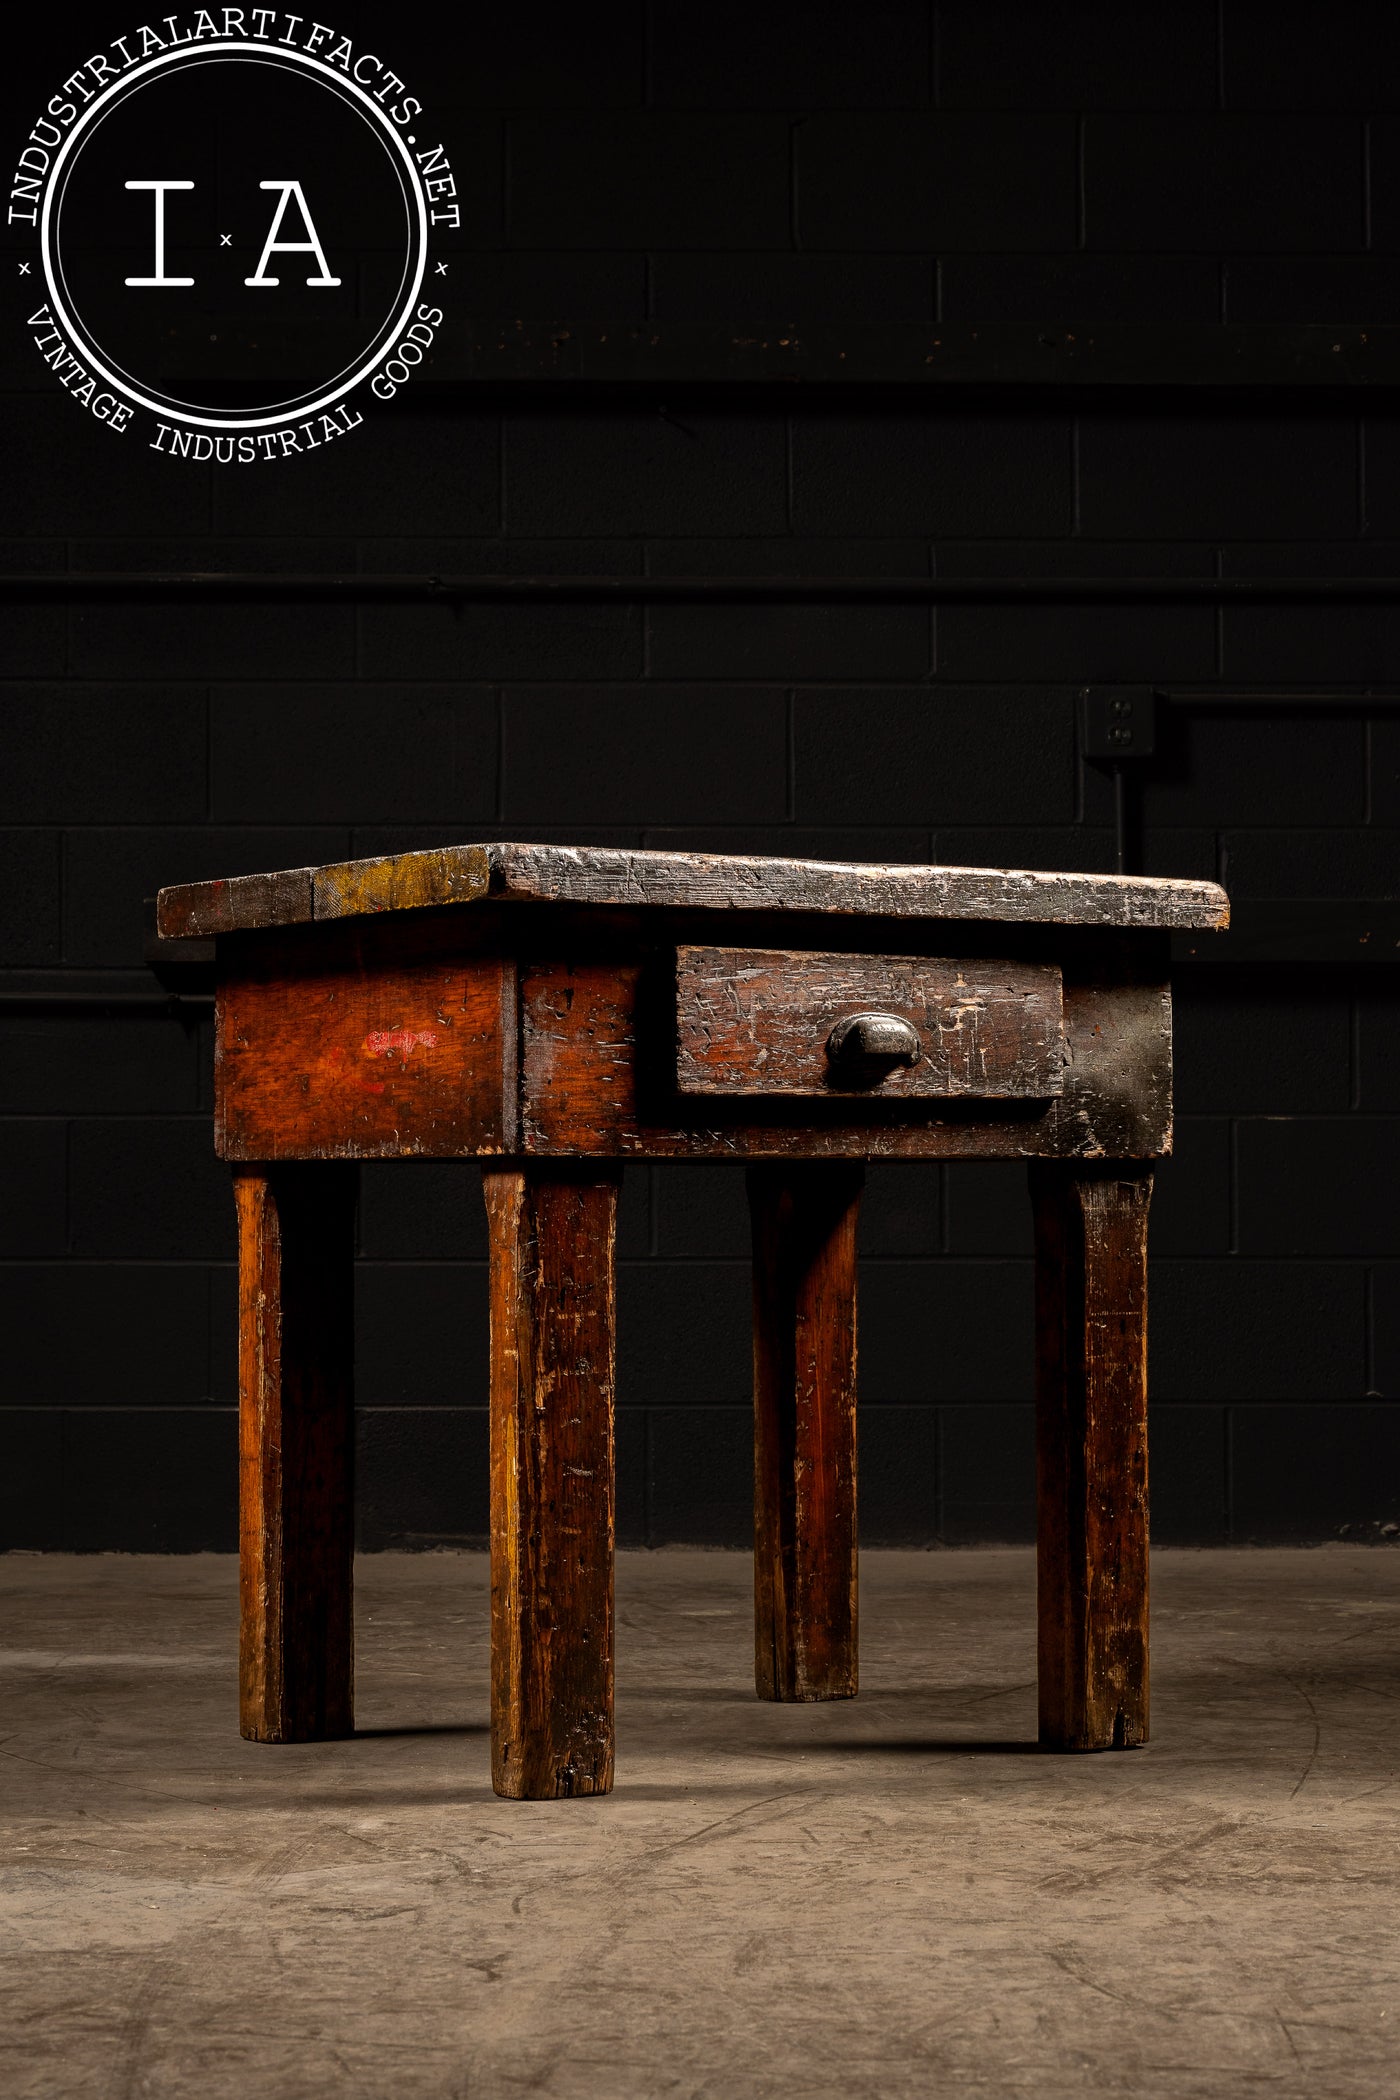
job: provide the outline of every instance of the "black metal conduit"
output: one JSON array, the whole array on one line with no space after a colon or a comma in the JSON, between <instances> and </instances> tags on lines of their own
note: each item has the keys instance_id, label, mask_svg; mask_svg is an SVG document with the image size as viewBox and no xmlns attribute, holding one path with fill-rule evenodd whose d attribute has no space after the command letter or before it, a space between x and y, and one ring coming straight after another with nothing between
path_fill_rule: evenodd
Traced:
<instances>
[{"instance_id":1,"label":"black metal conduit","mask_svg":"<svg viewBox=\"0 0 1400 2100\"><path fill-rule=\"evenodd\" d=\"M1400 602L1400 575L1355 577L1001 576L832 577L769 575L650 576L646 575L381 574L181 572L25 572L0 574L0 597L12 600L143 598L351 599L461 603L499 602L650 603L742 602L864 604L1158 603L1335 603Z\"/></svg>"},{"instance_id":2,"label":"black metal conduit","mask_svg":"<svg viewBox=\"0 0 1400 2100\"><path fill-rule=\"evenodd\" d=\"M116 990L105 992L52 990L44 992L0 992L0 1013L37 1016L73 1013L139 1015L180 1019L188 1023L200 1021L211 1013L215 1002L213 993L171 993Z\"/></svg>"}]
</instances>

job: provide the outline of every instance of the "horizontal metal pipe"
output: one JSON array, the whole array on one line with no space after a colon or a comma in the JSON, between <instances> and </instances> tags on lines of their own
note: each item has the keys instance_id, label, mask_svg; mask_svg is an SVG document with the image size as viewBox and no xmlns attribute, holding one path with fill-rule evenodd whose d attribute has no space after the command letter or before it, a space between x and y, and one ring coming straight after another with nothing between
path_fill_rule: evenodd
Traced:
<instances>
[{"instance_id":1,"label":"horizontal metal pipe","mask_svg":"<svg viewBox=\"0 0 1400 2100\"><path fill-rule=\"evenodd\" d=\"M0 574L0 596L16 601L53 599L191 599L439 601L453 604L533 602L618 603L1014 604L1019 603L1320 603L1351 604L1400 601L1400 575L1357 577L1106 577L1006 576L828 577L765 575L656 576L624 575L480 575L179 572L141 573L24 572Z\"/></svg>"},{"instance_id":2,"label":"horizontal metal pipe","mask_svg":"<svg viewBox=\"0 0 1400 2100\"><path fill-rule=\"evenodd\" d=\"M1340 686L1329 690L1276 690L1236 691L1157 689L1156 698L1165 704L1184 711L1210 711L1249 710L1264 712L1295 710L1318 713L1372 715L1400 710L1400 688L1350 689Z\"/></svg>"},{"instance_id":3,"label":"horizontal metal pipe","mask_svg":"<svg viewBox=\"0 0 1400 2100\"><path fill-rule=\"evenodd\" d=\"M0 993L0 1014L39 1015L52 1013L101 1012L192 1018L214 1008L214 994L55 991L50 993Z\"/></svg>"}]
</instances>

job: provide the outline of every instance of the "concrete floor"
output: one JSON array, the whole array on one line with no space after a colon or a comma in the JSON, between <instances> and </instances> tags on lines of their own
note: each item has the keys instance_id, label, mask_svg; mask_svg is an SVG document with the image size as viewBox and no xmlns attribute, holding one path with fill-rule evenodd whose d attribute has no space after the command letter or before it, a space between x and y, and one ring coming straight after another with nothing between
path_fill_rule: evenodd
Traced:
<instances>
[{"instance_id":1,"label":"concrete floor","mask_svg":"<svg viewBox=\"0 0 1400 2100\"><path fill-rule=\"evenodd\" d=\"M0 2090L11 2100L320 2096L732 2100L818 2095L1387 2095L1399 2091L1400 1966L1395 1925L1400 1882L1400 1553L1336 1547L1311 1552L1163 1553L1154 1559L1155 1742L1142 1752L1075 1759L1034 1753L1033 1560L1023 1552L865 1555L861 1700L838 1706L780 1709L752 1699L748 1561L732 1554L623 1555L619 1569L618 1790L607 1801L508 1805L489 1792L483 1560L473 1556L375 1557L360 1566L360 1734L352 1743L274 1749L239 1740L234 1706L235 1570L227 1559L0 1558Z\"/></svg>"}]
</instances>

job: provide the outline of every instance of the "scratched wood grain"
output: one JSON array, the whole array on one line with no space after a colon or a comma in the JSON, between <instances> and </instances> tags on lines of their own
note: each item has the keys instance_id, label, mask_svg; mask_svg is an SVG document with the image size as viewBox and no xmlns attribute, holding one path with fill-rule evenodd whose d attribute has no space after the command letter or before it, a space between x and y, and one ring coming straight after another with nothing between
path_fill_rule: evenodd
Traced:
<instances>
[{"instance_id":1,"label":"scratched wood grain","mask_svg":"<svg viewBox=\"0 0 1400 2100\"><path fill-rule=\"evenodd\" d=\"M774 910L1137 928L1207 929L1228 926L1228 898L1217 884L1194 880L909 864L876 864L493 842L163 888L158 895L157 926L162 938L192 938L301 921L472 904L491 900L655 909Z\"/></svg>"},{"instance_id":2,"label":"scratched wood grain","mask_svg":"<svg viewBox=\"0 0 1400 2100\"><path fill-rule=\"evenodd\" d=\"M239 1235L240 1723L244 1737L271 1742L323 1740L353 1733L353 1227L357 1174L351 1166L299 1166L236 1170L234 1180Z\"/></svg>"},{"instance_id":3,"label":"scratched wood grain","mask_svg":"<svg viewBox=\"0 0 1400 2100\"><path fill-rule=\"evenodd\" d=\"M856 1240L864 1166L855 1162L802 1162L751 1166L747 1175L753 1242L753 1341L755 1433L755 1674L758 1696L781 1702L854 1697L858 1689L856 1476Z\"/></svg>"},{"instance_id":4,"label":"scratched wood grain","mask_svg":"<svg viewBox=\"0 0 1400 2100\"><path fill-rule=\"evenodd\" d=\"M550 1799L610 1792L613 1780L613 1640L615 1249L618 1173L607 1169L529 1166L482 1171L490 1235L490 1337L492 1757L494 1789L507 1798Z\"/></svg>"},{"instance_id":5,"label":"scratched wood grain","mask_svg":"<svg viewBox=\"0 0 1400 2100\"><path fill-rule=\"evenodd\" d=\"M1050 1749L1085 1750L1131 1747L1148 1739L1147 1227L1153 1174L1115 1165L1096 1170L1044 1161L1031 1169L1036 1248L1039 1702L1041 1742Z\"/></svg>"},{"instance_id":6,"label":"scratched wood grain","mask_svg":"<svg viewBox=\"0 0 1400 2100\"><path fill-rule=\"evenodd\" d=\"M829 1096L862 1092L888 1097L1050 1098L1062 1091L1062 998L1060 970L1049 964L683 946L677 950L677 1082L682 1094ZM920 1038L920 1061L863 1075L830 1060L827 1041L839 1020L869 1010L908 1020Z\"/></svg>"},{"instance_id":7,"label":"scratched wood grain","mask_svg":"<svg viewBox=\"0 0 1400 2100\"><path fill-rule=\"evenodd\" d=\"M792 1157L1148 1157L1171 1149L1171 1006L1163 956L1141 957L1144 976L1135 979L1133 958L1081 959L1064 973L1065 1062L1061 1095L1046 1101L892 1101L737 1100L681 1095L674 1085L674 991L643 963L580 960L521 964L521 1150L533 1155L725 1158Z\"/></svg>"},{"instance_id":8,"label":"scratched wood grain","mask_svg":"<svg viewBox=\"0 0 1400 2100\"><path fill-rule=\"evenodd\" d=\"M503 1152L513 1144L516 1030L513 963L500 955L467 953L438 920L388 929L378 922L270 935L238 943L222 962L216 1002L215 1096L216 1149L229 1160L409 1156L449 1157Z\"/></svg>"},{"instance_id":9,"label":"scratched wood grain","mask_svg":"<svg viewBox=\"0 0 1400 2100\"><path fill-rule=\"evenodd\" d=\"M312 869L304 868L238 876L160 890L157 900L157 933L160 938L207 938L252 928L259 929L304 923L312 918Z\"/></svg>"}]
</instances>

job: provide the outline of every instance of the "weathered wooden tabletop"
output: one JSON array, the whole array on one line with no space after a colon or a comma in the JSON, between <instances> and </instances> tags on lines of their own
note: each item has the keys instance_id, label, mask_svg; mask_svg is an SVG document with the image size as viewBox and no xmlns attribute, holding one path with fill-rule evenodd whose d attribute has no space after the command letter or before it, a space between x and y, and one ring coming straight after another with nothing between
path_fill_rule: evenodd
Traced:
<instances>
[{"instance_id":1,"label":"weathered wooden tabletop","mask_svg":"<svg viewBox=\"0 0 1400 2100\"><path fill-rule=\"evenodd\" d=\"M913 864L880 864L498 842L462 845L165 888L158 898L158 932L165 939L200 937L386 912L489 902L551 902L577 905L880 916L1137 929L1224 929L1230 916L1226 893L1212 881Z\"/></svg>"}]
</instances>

